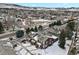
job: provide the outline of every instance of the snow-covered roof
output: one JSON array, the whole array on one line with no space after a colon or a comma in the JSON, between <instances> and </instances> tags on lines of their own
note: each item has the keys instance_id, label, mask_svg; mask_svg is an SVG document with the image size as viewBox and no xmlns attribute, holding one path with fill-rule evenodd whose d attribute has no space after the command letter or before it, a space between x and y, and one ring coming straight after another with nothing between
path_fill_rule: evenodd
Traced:
<instances>
[{"instance_id":1,"label":"snow-covered roof","mask_svg":"<svg viewBox=\"0 0 79 59\"><path fill-rule=\"evenodd\" d=\"M52 35L53 40L54 39L57 39L58 37L54 35Z\"/></svg>"},{"instance_id":2,"label":"snow-covered roof","mask_svg":"<svg viewBox=\"0 0 79 59\"><path fill-rule=\"evenodd\" d=\"M38 36L35 36L34 39L35 40L37 41L38 40Z\"/></svg>"},{"instance_id":3,"label":"snow-covered roof","mask_svg":"<svg viewBox=\"0 0 79 59\"><path fill-rule=\"evenodd\" d=\"M50 20L40 19L36 20L31 20L34 22L40 22L49 21L50 23Z\"/></svg>"}]
</instances>

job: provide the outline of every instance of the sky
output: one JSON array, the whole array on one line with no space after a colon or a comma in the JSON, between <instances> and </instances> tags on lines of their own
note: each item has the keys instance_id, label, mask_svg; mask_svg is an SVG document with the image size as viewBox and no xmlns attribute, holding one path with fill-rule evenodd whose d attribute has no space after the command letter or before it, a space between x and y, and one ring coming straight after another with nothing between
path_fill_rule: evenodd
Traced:
<instances>
[{"instance_id":1,"label":"sky","mask_svg":"<svg viewBox=\"0 0 79 59\"><path fill-rule=\"evenodd\" d=\"M46 7L51 8L62 7L60 8L64 7L66 8L69 7L79 7L79 3L16 3L16 4L24 6L33 7Z\"/></svg>"}]
</instances>

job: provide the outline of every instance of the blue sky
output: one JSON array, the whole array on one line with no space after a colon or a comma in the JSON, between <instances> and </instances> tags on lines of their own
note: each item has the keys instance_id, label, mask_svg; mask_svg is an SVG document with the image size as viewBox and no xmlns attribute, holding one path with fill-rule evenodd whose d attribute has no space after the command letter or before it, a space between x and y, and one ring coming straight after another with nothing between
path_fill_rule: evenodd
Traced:
<instances>
[{"instance_id":1,"label":"blue sky","mask_svg":"<svg viewBox=\"0 0 79 59\"><path fill-rule=\"evenodd\" d=\"M16 4L24 6L33 7L47 7L51 8L60 7L79 7L79 3L16 3Z\"/></svg>"}]
</instances>

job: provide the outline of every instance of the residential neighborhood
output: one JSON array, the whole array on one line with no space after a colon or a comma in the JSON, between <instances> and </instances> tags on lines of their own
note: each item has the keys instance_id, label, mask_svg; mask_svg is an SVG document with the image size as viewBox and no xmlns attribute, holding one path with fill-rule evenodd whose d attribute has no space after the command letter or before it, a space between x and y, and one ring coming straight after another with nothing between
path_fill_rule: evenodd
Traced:
<instances>
[{"instance_id":1,"label":"residential neighborhood","mask_svg":"<svg viewBox=\"0 0 79 59\"><path fill-rule=\"evenodd\" d=\"M79 53L79 8L52 8L36 7L30 7L22 6L14 4L0 3L0 55L78 55Z\"/></svg>"}]
</instances>

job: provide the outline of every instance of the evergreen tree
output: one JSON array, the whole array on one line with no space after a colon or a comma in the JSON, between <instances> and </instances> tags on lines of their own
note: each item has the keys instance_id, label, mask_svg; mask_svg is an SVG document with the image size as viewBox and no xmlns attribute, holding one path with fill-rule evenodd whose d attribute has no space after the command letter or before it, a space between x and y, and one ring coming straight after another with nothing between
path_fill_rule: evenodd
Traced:
<instances>
[{"instance_id":1,"label":"evergreen tree","mask_svg":"<svg viewBox=\"0 0 79 59\"><path fill-rule=\"evenodd\" d=\"M75 22L73 21L68 21L68 23L66 27L67 29L66 36L68 37L69 41L72 37L75 26Z\"/></svg>"},{"instance_id":2,"label":"evergreen tree","mask_svg":"<svg viewBox=\"0 0 79 59\"><path fill-rule=\"evenodd\" d=\"M49 27L52 27L51 23L50 25L49 23Z\"/></svg>"},{"instance_id":3,"label":"evergreen tree","mask_svg":"<svg viewBox=\"0 0 79 59\"><path fill-rule=\"evenodd\" d=\"M57 22L54 22L53 25L57 25Z\"/></svg>"},{"instance_id":4,"label":"evergreen tree","mask_svg":"<svg viewBox=\"0 0 79 59\"><path fill-rule=\"evenodd\" d=\"M31 31L29 27L26 29L26 33L29 34L30 30Z\"/></svg>"},{"instance_id":5,"label":"evergreen tree","mask_svg":"<svg viewBox=\"0 0 79 59\"><path fill-rule=\"evenodd\" d=\"M34 28L31 28L31 31L34 31Z\"/></svg>"},{"instance_id":6,"label":"evergreen tree","mask_svg":"<svg viewBox=\"0 0 79 59\"><path fill-rule=\"evenodd\" d=\"M38 30L36 26L35 27L34 31L37 32Z\"/></svg>"},{"instance_id":7,"label":"evergreen tree","mask_svg":"<svg viewBox=\"0 0 79 59\"><path fill-rule=\"evenodd\" d=\"M59 47L63 48L64 50L65 48L65 39L66 35L64 30L62 30L59 37Z\"/></svg>"},{"instance_id":8,"label":"evergreen tree","mask_svg":"<svg viewBox=\"0 0 79 59\"><path fill-rule=\"evenodd\" d=\"M24 36L24 31L22 30L18 30L16 33L16 37L19 38Z\"/></svg>"},{"instance_id":9,"label":"evergreen tree","mask_svg":"<svg viewBox=\"0 0 79 59\"><path fill-rule=\"evenodd\" d=\"M1 22L0 23L0 34L3 33L4 29Z\"/></svg>"},{"instance_id":10,"label":"evergreen tree","mask_svg":"<svg viewBox=\"0 0 79 59\"><path fill-rule=\"evenodd\" d=\"M38 28L39 30L43 30L43 28L40 24Z\"/></svg>"},{"instance_id":11,"label":"evergreen tree","mask_svg":"<svg viewBox=\"0 0 79 59\"><path fill-rule=\"evenodd\" d=\"M66 33L66 38L67 36L68 40L72 40L71 39L73 35L73 32L70 30L69 29Z\"/></svg>"},{"instance_id":12,"label":"evergreen tree","mask_svg":"<svg viewBox=\"0 0 79 59\"><path fill-rule=\"evenodd\" d=\"M61 25L61 21L59 19L57 22L57 25Z\"/></svg>"},{"instance_id":13,"label":"evergreen tree","mask_svg":"<svg viewBox=\"0 0 79 59\"><path fill-rule=\"evenodd\" d=\"M68 21L67 27L69 30L74 31L75 23L74 21L70 21L69 23Z\"/></svg>"}]
</instances>

